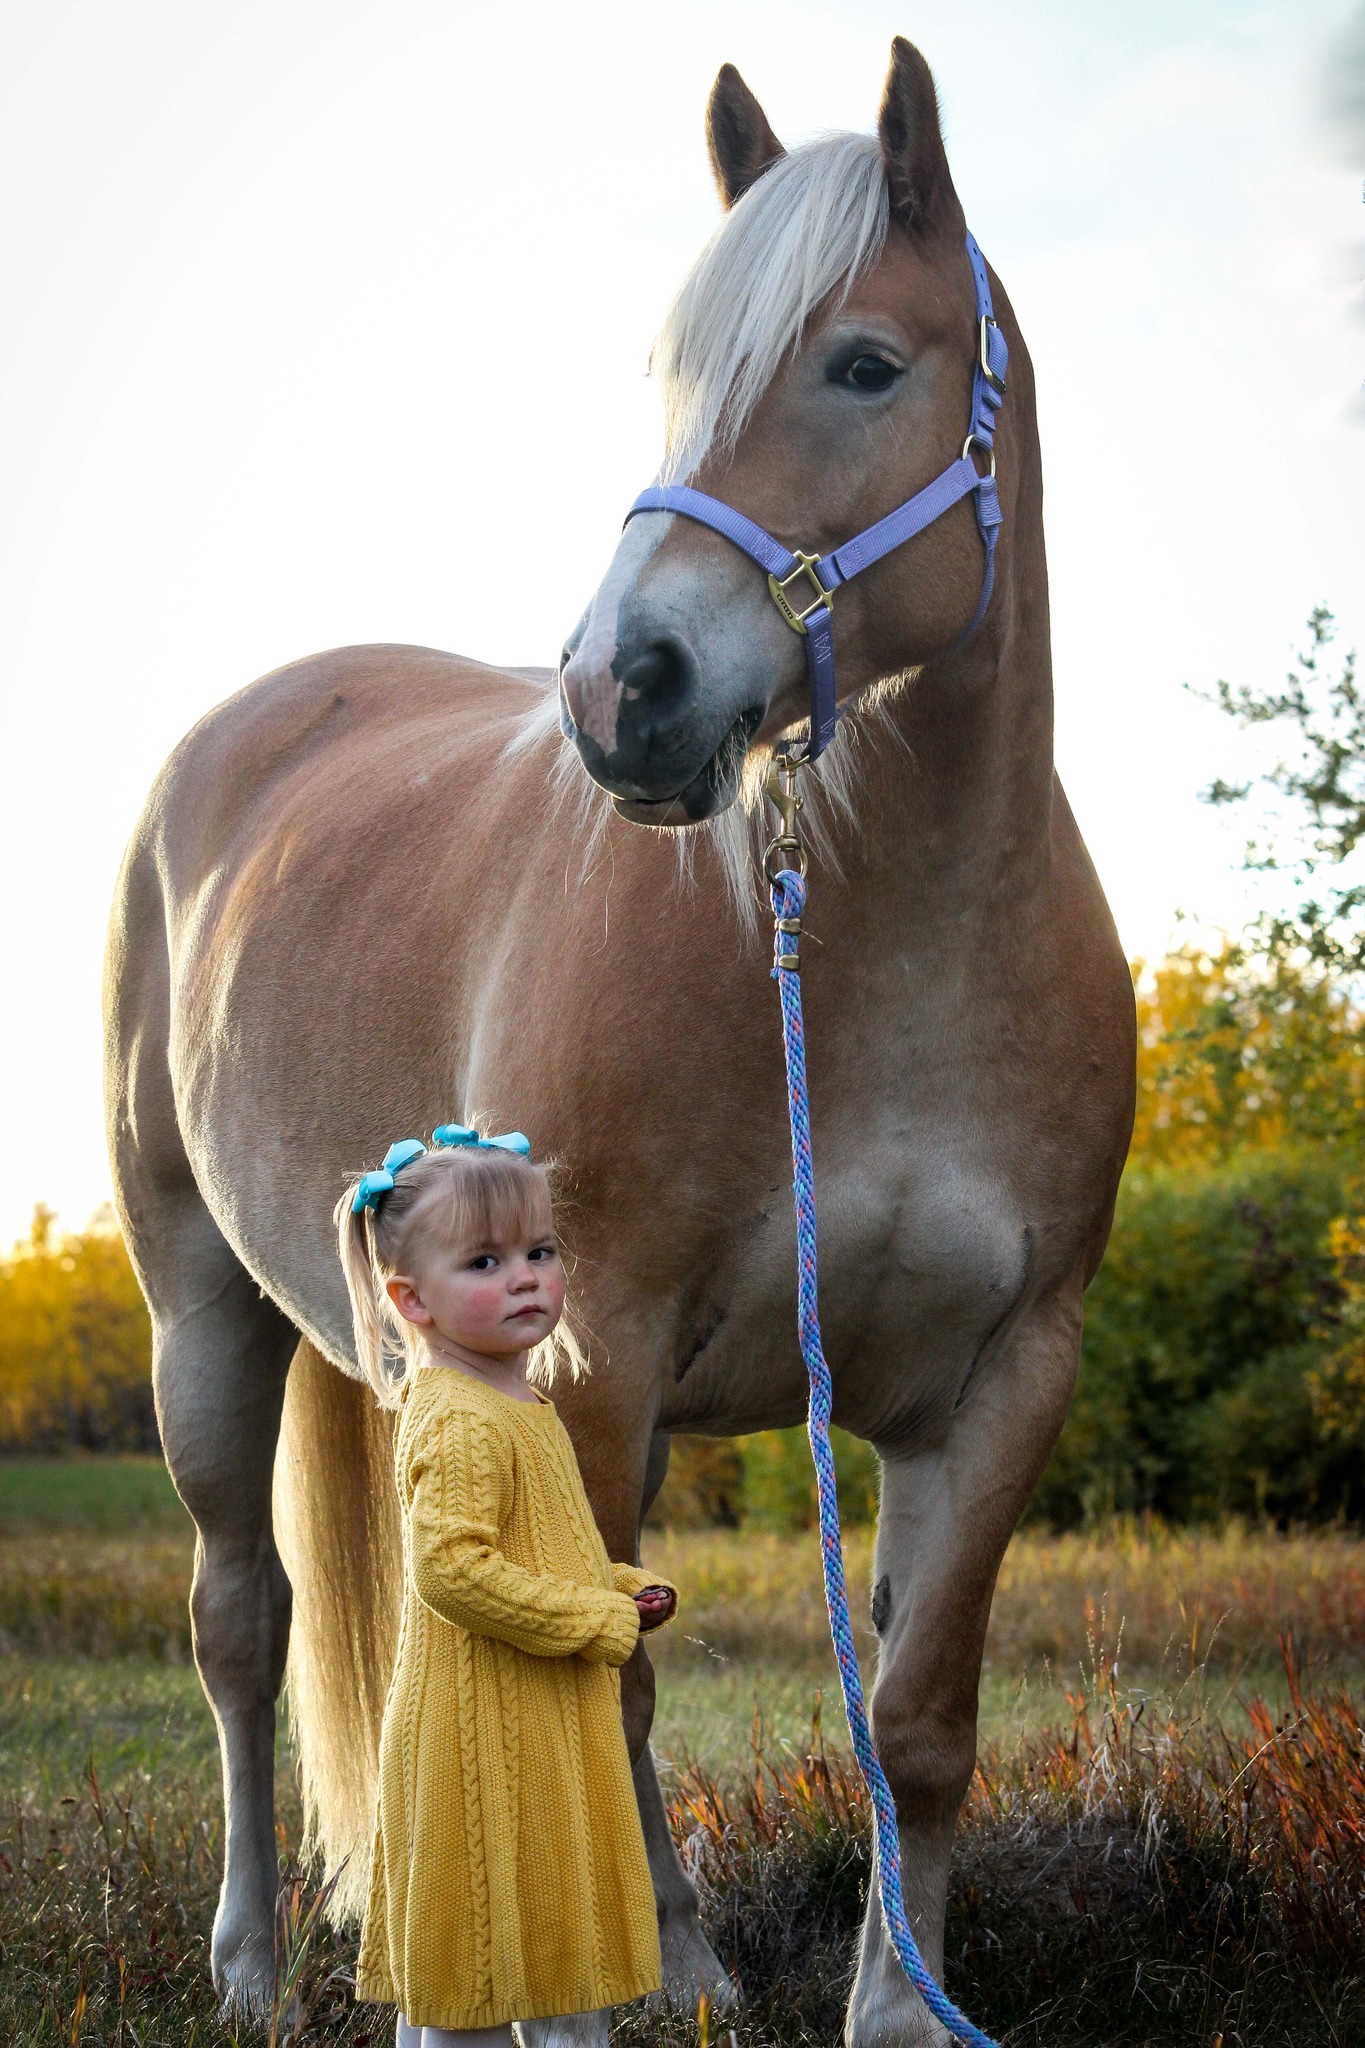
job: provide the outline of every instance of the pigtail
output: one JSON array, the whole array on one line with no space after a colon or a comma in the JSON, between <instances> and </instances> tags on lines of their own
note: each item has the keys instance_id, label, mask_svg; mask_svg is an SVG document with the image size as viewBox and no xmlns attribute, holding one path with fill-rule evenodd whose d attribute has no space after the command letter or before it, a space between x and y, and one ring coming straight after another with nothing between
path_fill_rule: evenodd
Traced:
<instances>
[{"instance_id":1,"label":"pigtail","mask_svg":"<svg viewBox=\"0 0 1365 2048\"><path fill-rule=\"evenodd\" d=\"M409 1345L400 1338L396 1345L386 1295L380 1284L372 1239L371 1210L353 1207L360 1183L358 1179L343 1194L333 1215L337 1225L339 1251L350 1301L358 1360L382 1408L397 1409L404 1376L394 1373L395 1353L401 1349L410 1369Z\"/></svg>"}]
</instances>

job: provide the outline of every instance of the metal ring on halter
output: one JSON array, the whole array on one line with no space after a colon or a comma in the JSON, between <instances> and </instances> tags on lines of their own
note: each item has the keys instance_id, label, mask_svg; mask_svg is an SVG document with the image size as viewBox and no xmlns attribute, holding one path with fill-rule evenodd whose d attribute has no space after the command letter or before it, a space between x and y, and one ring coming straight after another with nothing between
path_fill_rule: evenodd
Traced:
<instances>
[{"instance_id":1,"label":"metal ring on halter","mask_svg":"<svg viewBox=\"0 0 1365 2048\"><path fill-rule=\"evenodd\" d=\"M777 875L786 870L794 870L804 878L807 872L808 863L806 849L798 838L783 835L771 840L764 852L763 863L765 876L770 884L776 881ZM778 856L775 867L774 856Z\"/></svg>"},{"instance_id":2,"label":"metal ring on halter","mask_svg":"<svg viewBox=\"0 0 1365 2048\"><path fill-rule=\"evenodd\" d=\"M996 473L996 456L994 446L986 443L979 435L970 431L964 442L962 452L963 458L967 458L975 444L986 448L989 456L989 476L994 480Z\"/></svg>"}]
</instances>

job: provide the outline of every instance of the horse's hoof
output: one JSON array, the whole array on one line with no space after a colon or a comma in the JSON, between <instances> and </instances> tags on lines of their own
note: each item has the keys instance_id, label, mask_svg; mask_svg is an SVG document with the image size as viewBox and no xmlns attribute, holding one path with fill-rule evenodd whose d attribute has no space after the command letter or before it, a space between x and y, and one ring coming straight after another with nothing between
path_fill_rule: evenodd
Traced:
<instances>
[{"instance_id":1,"label":"horse's hoof","mask_svg":"<svg viewBox=\"0 0 1365 2048\"><path fill-rule=\"evenodd\" d=\"M713 2010L734 2008L740 2001L739 1988L716 1956L699 1925L693 1922L678 1940L664 1943L662 1992L656 1995L657 2001L688 2011L694 2011L700 1997L706 1995Z\"/></svg>"},{"instance_id":2,"label":"horse's hoof","mask_svg":"<svg viewBox=\"0 0 1365 2048\"><path fill-rule=\"evenodd\" d=\"M518 2022L514 2027L514 2035L522 2048L607 2048L611 2015L610 2008L592 2012L566 2015L544 2020Z\"/></svg>"},{"instance_id":3,"label":"horse's hoof","mask_svg":"<svg viewBox=\"0 0 1365 2048\"><path fill-rule=\"evenodd\" d=\"M267 2018L272 2014L275 1992L275 1960L273 1936L252 1935L238 1945L227 1961L220 1961L215 1953L213 1965L213 1982L223 2011L256 2019Z\"/></svg>"}]
</instances>

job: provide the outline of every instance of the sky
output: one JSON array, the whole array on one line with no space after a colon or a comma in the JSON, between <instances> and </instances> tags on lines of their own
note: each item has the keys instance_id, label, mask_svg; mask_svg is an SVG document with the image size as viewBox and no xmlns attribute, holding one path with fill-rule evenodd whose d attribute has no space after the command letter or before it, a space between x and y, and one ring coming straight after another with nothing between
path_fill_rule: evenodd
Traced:
<instances>
[{"instance_id":1,"label":"sky","mask_svg":"<svg viewBox=\"0 0 1365 2048\"><path fill-rule=\"evenodd\" d=\"M1237 929L1255 903L1238 866L1244 828L1199 802L1201 787L1252 762L1250 743L1183 686L1278 679L1317 601L1337 611L1343 648L1365 633L1362 171L1322 111L1340 64L1345 0L1150 0L1141 8L1041 0L860 0L493 7L456 0L236 0L212 9L170 0L0 0L0 279L0 786L7 868L0 908L0 1247L22 1233L39 1198L77 1227L110 1189L100 1103L99 963L116 867L157 767L197 716L259 674L328 645L403 639L500 662L549 666L609 560L625 507L656 468L662 437L647 352L673 290L718 217L701 131L705 96L722 61L737 63L783 140L874 124L893 34L910 34L935 68L951 162L970 225L1008 290L1037 369L1052 597L1059 767L1131 956L1158 957L1177 930Z\"/></svg>"}]
</instances>

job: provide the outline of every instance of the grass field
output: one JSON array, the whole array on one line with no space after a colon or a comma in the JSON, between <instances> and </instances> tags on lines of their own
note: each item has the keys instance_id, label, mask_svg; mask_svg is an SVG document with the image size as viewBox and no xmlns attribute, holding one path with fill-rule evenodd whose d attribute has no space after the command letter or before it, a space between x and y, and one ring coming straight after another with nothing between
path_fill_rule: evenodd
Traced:
<instances>
[{"instance_id":1,"label":"grass field","mask_svg":"<svg viewBox=\"0 0 1365 2048\"><path fill-rule=\"evenodd\" d=\"M959 1841L950 1929L952 1988L1012 2048L1048 2044L1344 2044L1365 2040L1365 1776L1358 1700L1365 1689L1365 1548L1347 1537L1118 1530L1102 1537L1019 1537L1002 1572L983 1685L982 1760ZM0 1462L0 1834L0 2042L153 2048L264 2042L260 2030L224 2023L208 1994L206 1945L221 1850L216 1738L189 1654L184 1605L192 1548L190 1528L161 1468L150 1460ZM656 1747L714 1938L742 1973L748 2001L734 2020L741 2048L787 2048L835 2038L868 1868L864 1801L848 1775L813 1539L703 1531L648 1533L645 1556L683 1589L680 1623L659 1640ZM347 1999L345 1940L313 1933L295 2039L377 2044L389 2031ZM696 2040L696 2020L624 2016L620 2048ZM289 1758L281 1740L278 1788L285 1869L300 1823ZM871 1545L855 1531L847 1550L856 1614L866 1616ZM1279 1642L1289 1633L1306 1677L1287 1674ZM309 1893L293 1886L295 1949ZM809 1734L823 1692L824 1758Z\"/></svg>"}]
</instances>

